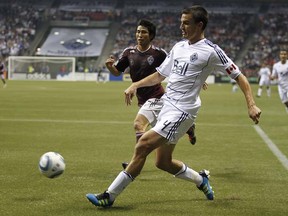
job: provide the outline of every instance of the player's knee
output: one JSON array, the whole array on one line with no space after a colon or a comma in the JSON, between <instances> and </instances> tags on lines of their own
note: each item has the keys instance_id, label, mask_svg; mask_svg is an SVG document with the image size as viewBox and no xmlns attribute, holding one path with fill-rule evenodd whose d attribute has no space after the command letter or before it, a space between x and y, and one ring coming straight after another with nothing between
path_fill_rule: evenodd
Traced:
<instances>
[{"instance_id":1,"label":"player's knee","mask_svg":"<svg viewBox=\"0 0 288 216\"><path fill-rule=\"evenodd\" d=\"M139 141L136 145L135 148L135 153L137 157L144 158L148 156L153 150L151 147L144 142Z\"/></svg>"},{"instance_id":2,"label":"player's knee","mask_svg":"<svg viewBox=\"0 0 288 216\"><path fill-rule=\"evenodd\" d=\"M145 125L139 121L134 121L134 125L132 126L134 126L134 130L138 132L144 132L145 130Z\"/></svg>"}]
</instances>

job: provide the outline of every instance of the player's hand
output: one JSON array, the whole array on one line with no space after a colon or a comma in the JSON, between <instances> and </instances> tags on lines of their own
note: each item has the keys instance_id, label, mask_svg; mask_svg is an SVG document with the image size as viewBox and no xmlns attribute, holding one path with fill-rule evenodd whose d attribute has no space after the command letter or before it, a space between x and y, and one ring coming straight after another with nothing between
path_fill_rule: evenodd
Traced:
<instances>
[{"instance_id":1,"label":"player's hand","mask_svg":"<svg viewBox=\"0 0 288 216\"><path fill-rule=\"evenodd\" d=\"M255 124L258 124L259 122L260 117L261 113L261 110L255 105L253 105L249 107L248 111L249 117L253 120Z\"/></svg>"},{"instance_id":2,"label":"player's hand","mask_svg":"<svg viewBox=\"0 0 288 216\"><path fill-rule=\"evenodd\" d=\"M114 63L115 63L115 59L114 56L111 55L105 62L105 64L107 68L111 68Z\"/></svg>"},{"instance_id":3,"label":"player's hand","mask_svg":"<svg viewBox=\"0 0 288 216\"><path fill-rule=\"evenodd\" d=\"M131 105L133 96L136 94L136 90L137 90L136 86L132 83L124 92L125 96L125 101L126 105Z\"/></svg>"},{"instance_id":4,"label":"player's hand","mask_svg":"<svg viewBox=\"0 0 288 216\"><path fill-rule=\"evenodd\" d=\"M208 83L204 82L203 86L202 84L202 89L205 90L209 89L208 88Z\"/></svg>"}]
</instances>

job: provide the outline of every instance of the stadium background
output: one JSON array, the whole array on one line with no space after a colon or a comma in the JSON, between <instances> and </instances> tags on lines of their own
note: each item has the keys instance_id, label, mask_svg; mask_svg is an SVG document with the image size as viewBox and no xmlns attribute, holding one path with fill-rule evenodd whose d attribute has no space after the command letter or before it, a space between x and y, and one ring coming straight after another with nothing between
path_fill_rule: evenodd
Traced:
<instances>
[{"instance_id":1,"label":"stadium background","mask_svg":"<svg viewBox=\"0 0 288 216\"><path fill-rule=\"evenodd\" d=\"M104 62L108 55L112 54L117 57L124 47L135 44L134 34L137 21L142 18L150 19L157 24L157 36L153 44L169 51L175 42L181 39L179 27L179 14L182 8L194 4L203 4L210 13L210 22L205 34L208 39L221 46L230 57L238 64L245 75L254 83L257 79L257 72L263 60L271 66L278 58L279 47L288 43L288 5L287 1L281 0L270 1L266 0L236 0L224 1L206 0L202 1L168 0L160 0L156 1L150 0L143 1L137 0L85 0L81 1L73 0L31 0L27 1L17 0L8 1L0 0L1 19L0 48L0 55L5 59L10 56L71 56L76 58L75 71L82 73L94 73L101 68L105 71ZM230 81L227 77L215 73L216 81ZM122 80L123 78L110 76L110 80ZM78 37L79 32L85 34ZM97 31L107 31L103 33Z\"/></svg>"},{"instance_id":2,"label":"stadium background","mask_svg":"<svg viewBox=\"0 0 288 216\"><path fill-rule=\"evenodd\" d=\"M138 110L137 101L133 101L133 106L126 107L124 103L123 90L129 86L131 82L109 82L105 84L92 82L72 82L21 80L9 80L7 88L0 88L0 183L0 215L47 216L93 216L97 215L114 216L189 216L193 215L230 216L287 216L288 172L287 124L288 116L279 98L276 86L272 86L272 93L270 98L263 93L263 97L254 99L262 111L260 124L255 126L248 116L242 92L231 93L231 84L221 84L209 85L208 91L201 91L202 106L197 119L197 145L191 146L185 136L178 143L174 155L188 164L196 170L209 169L211 173L211 184L215 192L215 200L209 203L195 186L175 178L157 169L154 164L153 155L148 158L142 174L119 198L112 209L96 208L86 201L85 193L102 192L121 170L121 162L130 159L135 143L133 121ZM77 57L77 70L91 64L98 68L110 53L118 54L121 49L129 44L133 44L134 30L137 19L143 16L152 18L158 24L158 44L168 49L179 36L179 11L188 1L144 1L107 1L86 1L20 0L14 1L0 0L1 56L35 56L38 48L42 48L52 28L87 29L110 29L109 34L99 56ZM203 3L218 18L211 21L207 37L221 45L230 56L239 64L249 77L255 71L264 54L273 61L278 60L278 49L287 39L287 1L224 1L192 1ZM38 170L38 163L41 155L48 151L57 151L65 158L66 170L62 176L53 180L44 177ZM254 95L257 91L258 85L251 85ZM242 45L234 46L237 37ZM171 39L172 31L176 33L175 40ZM241 30L250 25L243 34ZM157 11L151 12L151 7ZM135 8L130 12L130 7Z\"/></svg>"}]
</instances>

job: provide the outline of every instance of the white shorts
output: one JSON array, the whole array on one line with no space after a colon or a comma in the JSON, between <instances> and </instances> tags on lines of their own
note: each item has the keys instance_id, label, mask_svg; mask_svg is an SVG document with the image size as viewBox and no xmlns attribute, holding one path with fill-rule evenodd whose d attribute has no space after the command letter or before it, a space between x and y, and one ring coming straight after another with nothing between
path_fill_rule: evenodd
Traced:
<instances>
[{"instance_id":1,"label":"white shorts","mask_svg":"<svg viewBox=\"0 0 288 216\"><path fill-rule=\"evenodd\" d=\"M270 79L263 78L261 77L259 82L259 86L265 86L263 85L268 86L270 85Z\"/></svg>"},{"instance_id":2,"label":"white shorts","mask_svg":"<svg viewBox=\"0 0 288 216\"><path fill-rule=\"evenodd\" d=\"M140 114L146 117L152 127L156 124L159 113L163 106L163 99L151 98L144 103L140 109L139 108L138 114Z\"/></svg>"},{"instance_id":3,"label":"white shorts","mask_svg":"<svg viewBox=\"0 0 288 216\"><path fill-rule=\"evenodd\" d=\"M172 105L166 104L165 104L159 114L157 124L151 129L168 140L169 144L176 144L181 137L185 135L188 130L194 122L196 118L191 118L191 115L178 109Z\"/></svg>"},{"instance_id":4,"label":"white shorts","mask_svg":"<svg viewBox=\"0 0 288 216\"><path fill-rule=\"evenodd\" d=\"M283 103L284 103L288 102L288 89L281 88L278 84L278 91L280 98L282 102Z\"/></svg>"}]
</instances>

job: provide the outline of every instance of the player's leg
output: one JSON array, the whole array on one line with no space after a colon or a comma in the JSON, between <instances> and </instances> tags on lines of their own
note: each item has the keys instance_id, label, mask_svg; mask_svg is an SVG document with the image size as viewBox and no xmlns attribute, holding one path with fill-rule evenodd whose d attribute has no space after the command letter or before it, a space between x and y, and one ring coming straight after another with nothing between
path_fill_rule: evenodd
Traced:
<instances>
[{"instance_id":1,"label":"player's leg","mask_svg":"<svg viewBox=\"0 0 288 216\"><path fill-rule=\"evenodd\" d=\"M144 133L145 132L147 127L148 127L149 123L148 119L143 115L138 113L134 121L134 128L135 132L136 142L137 143L140 138ZM127 165L128 167L128 162L122 162L122 165L123 169L126 169Z\"/></svg>"},{"instance_id":2,"label":"player's leg","mask_svg":"<svg viewBox=\"0 0 288 216\"><path fill-rule=\"evenodd\" d=\"M182 162L178 160L172 158L172 154L174 150L175 146L174 144L169 144L171 145L164 145L159 147L156 151L156 161L155 163L156 167L173 175L176 177L180 178L194 182L197 186L200 186L202 182L202 178L199 174L199 173L189 168Z\"/></svg>"},{"instance_id":3,"label":"player's leg","mask_svg":"<svg viewBox=\"0 0 288 216\"><path fill-rule=\"evenodd\" d=\"M271 95L271 90L270 85L267 85L266 92L267 92L267 96L270 97Z\"/></svg>"},{"instance_id":4,"label":"player's leg","mask_svg":"<svg viewBox=\"0 0 288 216\"><path fill-rule=\"evenodd\" d=\"M208 178L207 172L203 172L199 173L188 167L182 162L171 158L176 144L181 137L185 135L186 132L190 125L193 125L196 115L198 111L196 109L192 119L188 114L168 105L169 106L164 106L159 115L158 122L152 129L153 130L162 136L167 138L169 140L169 144L159 146L156 150L156 161L155 163L158 168L167 172L179 178L194 182L199 189L206 195L207 199L212 200L214 194L210 186Z\"/></svg>"},{"instance_id":5,"label":"player's leg","mask_svg":"<svg viewBox=\"0 0 288 216\"><path fill-rule=\"evenodd\" d=\"M6 82L5 79L4 74L2 74L0 75L1 79L1 80L3 84L3 88L7 87L6 86Z\"/></svg>"},{"instance_id":6,"label":"player's leg","mask_svg":"<svg viewBox=\"0 0 288 216\"><path fill-rule=\"evenodd\" d=\"M266 87L266 92L268 97L272 96L271 95L271 89L270 84L271 86L270 79L268 79L268 81L267 79L265 83Z\"/></svg>"},{"instance_id":7,"label":"player's leg","mask_svg":"<svg viewBox=\"0 0 288 216\"><path fill-rule=\"evenodd\" d=\"M199 189L205 193L206 199L213 200L214 196L214 192L212 191L212 187L210 186L208 177L209 171L202 171L199 173L185 165L184 163L178 160L171 158L176 144L166 144L162 145L156 149L156 159L155 163L156 167L173 175L178 178L193 182L197 187ZM180 136L186 133L182 132L187 130L187 125L191 124L192 119L187 119L186 122L181 122L177 130L177 133ZM176 139L171 142L177 142L177 134ZM170 130L166 130L170 133L174 133ZM153 128L153 130L157 130L157 128Z\"/></svg>"},{"instance_id":8,"label":"player's leg","mask_svg":"<svg viewBox=\"0 0 288 216\"><path fill-rule=\"evenodd\" d=\"M196 144L196 135L195 131L196 127L195 129L195 123L193 123L193 125L189 128L187 132L186 132L188 135L189 140L192 145Z\"/></svg>"},{"instance_id":9,"label":"player's leg","mask_svg":"<svg viewBox=\"0 0 288 216\"><path fill-rule=\"evenodd\" d=\"M149 125L153 126L156 124L158 115L160 111L163 106L163 101L160 99L155 98L151 98L144 103L139 110L137 115L134 121L134 127L136 138L136 144L140 138L144 133ZM128 163L126 162L122 162L122 167L125 169L127 167Z\"/></svg>"},{"instance_id":10,"label":"player's leg","mask_svg":"<svg viewBox=\"0 0 288 216\"><path fill-rule=\"evenodd\" d=\"M257 90L257 95L255 96L260 97L261 97L262 93L262 85L259 85L258 92Z\"/></svg>"},{"instance_id":11,"label":"player's leg","mask_svg":"<svg viewBox=\"0 0 288 216\"><path fill-rule=\"evenodd\" d=\"M199 173L185 165L184 163L178 160L172 159L172 155L175 145L171 144L172 145L163 145L156 149L156 166L160 169L165 171L173 175L178 178L193 182L197 187L199 190L203 191L207 199L212 200L214 199L214 193L209 183L209 171L205 170L200 171Z\"/></svg>"},{"instance_id":12,"label":"player's leg","mask_svg":"<svg viewBox=\"0 0 288 216\"><path fill-rule=\"evenodd\" d=\"M133 156L128 166L125 171L121 171L108 188L104 193L100 194L87 194L86 196L89 201L93 204L97 206L107 207L113 205L116 198L135 178L135 177L139 175L145 163L147 157L152 151L160 146L166 144L167 140L152 130L149 130L141 137L136 145Z\"/></svg>"},{"instance_id":13,"label":"player's leg","mask_svg":"<svg viewBox=\"0 0 288 216\"><path fill-rule=\"evenodd\" d=\"M282 88L278 85L278 90L279 96L281 100L282 103L284 104L286 112L288 113L288 89L286 90Z\"/></svg>"},{"instance_id":14,"label":"player's leg","mask_svg":"<svg viewBox=\"0 0 288 216\"><path fill-rule=\"evenodd\" d=\"M134 128L135 132L136 142L137 143L140 138L145 132L147 127L148 127L149 123L148 119L143 115L138 113L136 116L136 118L134 120Z\"/></svg>"},{"instance_id":15,"label":"player's leg","mask_svg":"<svg viewBox=\"0 0 288 216\"><path fill-rule=\"evenodd\" d=\"M286 108L286 112L288 115L288 102L285 103Z\"/></svg>"}]
</instances>

